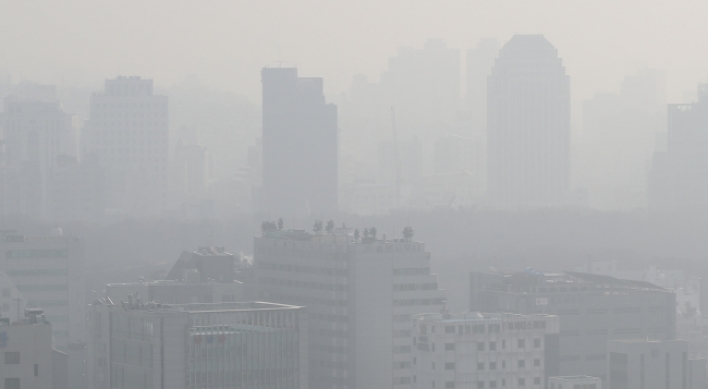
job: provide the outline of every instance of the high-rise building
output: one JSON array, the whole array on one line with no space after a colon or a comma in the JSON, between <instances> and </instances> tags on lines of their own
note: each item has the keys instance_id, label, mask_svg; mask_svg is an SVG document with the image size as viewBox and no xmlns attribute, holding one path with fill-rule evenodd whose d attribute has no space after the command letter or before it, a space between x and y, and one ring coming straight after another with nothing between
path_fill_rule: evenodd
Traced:
<instances>
[{"instance_id":1,"label":"high-rise building","mask_svg":"<svg viewBox=\"0 0 708 389\"><path fill-rule=\"evenodd\" d=\"M668 340L662 341L643 339L633 339L631 340L613 340L608 342L608 359L607 370L608 382L606 387L610 389L663 389L667 388L706 389L706 359L690 359L688 355L688 342L684 340Z\"/></svg>"},{"instance_id":2,"label":"high-rise building","mask_svg":"<svg viewBox=\"0 0 708 389\"><path fill-rule=\"evenodd\" d=\"M466 389L489 388L545 388L547 378L558 370L558 338L559 326L558 317L548 315L484 314L476 312L453 315L443 312L417 316L413 321L414 356L412 388L447 388Z\"/></svg>"},{"instance_id":3,"label":"high-rise building","mask_svg":"<svg viewBox=\"0 0 708 389\"><path fill-rule=\"evenodd\" d=\"M495 61L499 53L499 42L495 39L491 38L487 38L479 41L478 45L473 49L467 49L466 68L466 103L470 118L471 132L469 135L473 137L486 133L487 111L487 81Z\"/></svg>"},{"instance_id":4,"label":"high-rise building","mask_svg":"<svg viewBox=\"0 0 708 389\"><path fill-rule=\"evenodd\" d=\"M132 388L208 389L237 388L308 389L307 375L307 318L303 307L257 302L169 305L146 303L133 300L116 305L98 301L91 304L90 310L89 373L89 387L93 389Z\"/></svg>"},{"instance_id":5,"label":"high-rise building","mask_svg":"<svg viewBox=\"0 0 708 389\"><path fill-rule=\"evenodd\" d=\"M86 329L86 309L84 265L84 239L61 234L61 227L52 229L52 234L48 236L29 236L6 231L0 237L0 270L8 275L27 302L27 306L43 310L46 320L52 324L51 337L54 348L68 355L69 383L72 388L84 388Z\"/></svg>"},{"instance_id":6,"label":"high-rise building","mask_svg":"<svg viewBox=\"0 0 708 389\"><path fill-rule=\"evenodd\" d=\"M337 109L335 105L326 103L323 91L323 79L298 77L297 68L263 68L262 73L263 99L263 177L262 204L261 209L275 215L304 215L312 212L331 211L337 209L338 175L338 142Z\"/></svg>"},{"instance_id":7,"label":"high-rise building","mask_svg":"<svg viewBox=\"0 0 708 389\"><path fill-rule=\"evenodd\" d=\"M53 169L57 166L57 158L64 156L77 157L76 139L72 126L72 118L62 110L56 95L56 87L27 84L19 87L16 94L9 95L4 102L4 111L0 116L0 125L4 145L2 174L0 174L0 194L2 213L21 213L37 218L45 218L48 214Z\"/></svg>"},{"instance_id":8,"label":"high-rise building","mask_svg":"<svg viewBox=\"0 0 708 389\"><path fill-rule=\"evenodd\" d=\"M488 80L487 93L488 191L492 201L504 205L544 206L561 204L565 201L569 187L570 133L570 82L556 48L542 35L516 35L502 47Z\"/></svg>"},{"instance_id":9,"label":"high-rise building","mask_svg":"<svg viewBox=\"0 0 708 389\"><path fill-rule=\"evenodd\" d=\"M655 155L652 169L653 181L649 183L650 197L654 200L652 205L663 208L669 208L704 209L708 208L708 182L704 178L708 173L708 133L704 130L708 124L708 84L700 84L698 88L698 102L690 104L669 104L668 109L668 127L666 152Z\"/></svg>"},{"instance_id":10,"label":"high-rise building","mask_svg":"<svg viewBox=\"0 0 708 389\"><path fill-rule=\"evenodd\" d=\"M309 360L311 389L406 388L411 384L412 344L410 320L412 315L441 311L446 293L438 288L437 276L430 271L430 256L423 243L403 239L391 240L379 239L365 233L363 241L355 238L349 229L334 229L332 234L310 234L303 231L266 231L263 237L255 238L254 264L261 300L308 306L310 350Z\"/></svg>"},{"instance_id":11,"label":"high-rise building","mask_svg":"<svg viewBox=\"0 0 708 389\"><path fill-rule=\"evenodd\" d=\"M153 215L163 210L167 201L168 153L168 97L153 94L153 80L136 77L122 77L106 80L104 92L93 94L91 98L90 117L86 124L82 141L82 152L85 157L97 158L101 167L105 169L105 182L106 208L137 216Z\"/></svg>"},{"instance_id":12,"label":"high-rise building","mask_svg":"<svg viewBox=\"0 0 708 389\"><path fill-rule=\"evenodd\" d=\"M560 321L560 338L559 375L567 376L586 375L599 377L605 380L606 354L606 341L616 339L640 339L668 340L675 339L676 329L676 301L674 292L643 281L623 280L604 275L570 272L563 274L546 274L529 270L524 272L506 273L471 273L470 309L475 311L492 312L509 312L521 314L549 314L558 316Z\"/></svg>"}]
</instances>

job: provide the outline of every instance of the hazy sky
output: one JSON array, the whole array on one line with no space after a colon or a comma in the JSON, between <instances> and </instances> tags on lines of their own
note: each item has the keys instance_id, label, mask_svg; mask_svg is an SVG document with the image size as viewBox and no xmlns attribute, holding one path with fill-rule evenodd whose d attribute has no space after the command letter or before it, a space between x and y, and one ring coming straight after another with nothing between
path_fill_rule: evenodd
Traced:
<instances>
[{"instance_id":1,"label":"hazy sky","mask_svg":"<svg viewBox=\"0 0 708 389\"><path fill-rule=\"evenodd\" d=\"M0 0L0 75L9 75L16 81L22 77L46 83L80 83L87 86L99 86L104 78L120 74L153 77L158 85L167 86L179 82L188 74L196 74L203 83L242 94L254 99L260 99L260 67L282 61L299 66L302 76L324 76L327 93L336 94L346 91L354 74L366 74L375 80L386 66L388 58L403 46L421 47L428 38L444 38L451 47L464 49L474 46L481 37L496 37L504 43L513 33L542 33L558 48L570 75L574 99L590 97L596 92L617 91L622 77L640 66L668 70L668 96L670 101L678 101L700 81L708 81L708 4L705 0L675 1L628 0L559 1L519 0L468 1L372 0L343 1L277 0L258 1L96 0Z\"/></svg>"}]
</instances>

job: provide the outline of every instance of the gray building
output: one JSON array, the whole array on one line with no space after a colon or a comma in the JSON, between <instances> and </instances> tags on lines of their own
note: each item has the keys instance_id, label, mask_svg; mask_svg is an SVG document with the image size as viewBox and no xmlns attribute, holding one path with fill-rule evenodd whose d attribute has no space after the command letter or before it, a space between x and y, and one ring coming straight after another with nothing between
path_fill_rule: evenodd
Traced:
<instances>
[{"instance_id":1,"label":"gray building","mask_svg":"<svg viewBox=\"0 0 708 389\"><path fill-rule=\"evenodd\" d=\"M445 311L438 314L417 315L413 320L414 356L412 388L448 388L465 389L494 388L545 388L547 377L557 372L558 364L558 338L559 326L558 317L549 315L485 314L474 312L463 314L451 314Z\"/></svg>"},{"instance_id":2,"label":"gray building","mask_svg":"<svg viewBox=\"0 0 708 389\"><path fill-rule=\"evenodd\" d=\"M362 241L355 239L350 230L338 229L332 234L313 235L302 231L266 231L263 237L255 238L254 264L260 293L259 300L307 306L310 326L310 384L312 389L397 388L410 387L412 376L411 370L412 360L411 315L441 311L446 294L438 288L437 276L430 271L430 256L423 243L403 240L380 240L369 236Z\"/></svg>"},{"instance_id":3,"label":"gray building","mask_svg":"<svg viewBox=\"0 0 708 389\"><path fill-rule=\"evenodd\" d=\"M515 35L501 49L487 82L488 188L492 201L505 205L526 205L530 206L559 205L565 201L569 187L570 171L570 82L556 48L542 35Z\"/></svg>"},{"instance_id":4,"label":"gray building","mask_svg":"<svg viewBox=\"0 0 708 389\"><path fill-rule=\"evenodd\" d=\"M647 282L623 280L608 276L584 273L544 274L537 272L528 271L512 273L471 273L470 310L489 312L510 312L522 314L535 314L542 313L556 315L560 317L560 352L559 375L568 376L587 375L606 378L606 341L616 339L641 339L670 340L676 337L675 293Z\"/></svg>"},{"instance_id":5,"label":"gray building","mask_svg":"<svg viewBox=\"0 0 708 389\"><path fill-rule=\"evenodd\" d=\"M167 200L168 150L168 97L153 94L153 81L135 76L129 77L120 76L114 79L106 80L104 91L92 94L90 106L90 117L86 124L82 138L82 157L98 162L105 171L105 207L113 211L141 217L158 213L164 209Z\"/></svg>"},{"instance_id":6,"label":"gray building","mask_svg":"<svg viewBox=\"0 0 708 389\"><path fill-rule=\"evenodd\" d=\"M124 388L214 389L221 388L239 388L308 389L307 374L307 317L302 307L257 302L167 305L150 303L144 304L133 300L119 305L96 301L90 307L89 387L93 389Z\"/></svg>"},{"instance_id":7,"label":"gray building","mask_svg":"<svg viewBox=\"0 0 708 389\"><path fill-rule=\"evenodd\" d=\"M330 211L337 209L338 189L338 140L337 109L335 105L326 103L323 90L323 79L298 77L297 68L263 68L262 72L263 100L263 171L261 209L276 215L303 215L311 212Z\"/></svg>"},{"instance_id":8,"label":"gray building","mask_svg":"<svg viewBox=\"0 0 708 389\"><path fill-rule=\"evenodd\" d=\"M609 379L607 387L611 389L706 389L706 359L688 359L688 341L679 340L659 341L640 339L632 340L613 340L608 342L608 362L607 366Z\"/></svg>"}]
</instances>

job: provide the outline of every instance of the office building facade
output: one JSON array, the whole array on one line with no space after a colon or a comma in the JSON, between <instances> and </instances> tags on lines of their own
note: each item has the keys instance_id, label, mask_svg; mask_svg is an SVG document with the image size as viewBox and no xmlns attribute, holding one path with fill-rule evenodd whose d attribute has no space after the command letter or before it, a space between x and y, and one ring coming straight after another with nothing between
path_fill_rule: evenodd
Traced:
<instances>
[{"instance_id":1,"label":"office building facade","mask_svg":"<svg viewBox=\"0 0 708 389\"><path fill-rule=\"evenodd\" d=\"M331 211L337 209L338 183L338 140L337 109L335 105L326 103L323 91L323 79L298 77L297 68L264 68L262 72L263 100L263 155L263 168L261 209L275 215L304 215L312 212Z\"/></svg>"},{"instance_id":2,"label":"office building facade","mask_svg":"<svg viewBox=\"0 0 708 389\"><path fill-rule=\"evenodd\" d=\"M134 300L118 305L97 301L90 307L89 384L93 389L126 388L146 389L151 388L196 389L241 388L307 389L307 318L302 307L265 303L230 303L167 305L151 303L144 304Z\"/></svg>"},{"instance_id":3,"label":"office building facade","mask_svg":"<svg viewBox=\"0 0 708 389\"><path fill-rule=\"evenodd\" d=\"M487 82L487 96L488 192L493 202L509 206L550 206L564 204L569 187L570 168L570 80L555 47L541 35L516 35L502 47Z\"/></svg>"},{"instance_id":4,"label":"office building facade","mask_svg":"<svg viewBox=\"0 0 708 389\"><path fill-rule=\"evenodd\" d=\"M475 312L464 314L443 313L421 315L414 318L412 333L414 339L412 388L455 388L459 389L500 388L545 388L547 377L558 370L558 342L559 322L557 317L548 315L486 314Z\"/></svg>"},{"instance_id":5,"label":"office building facade","mask_svg":"<svg viewBox=\"0 0 708 389\"><path fill-rule=\"evenodd\" d=\"M657 341L642 339L633 340L613 340L608 342L608 362L607 366L609 379L607 387L611 389L672 389L676 388L689 389L704 389L706 385L706 359L688 359L688 342L683 340Z\"/></svg>"},{"instance_id":6,"label":"office building facade","mask_svg":"<svg viewBox=\"0 0 708 389\"><path fill-rule=\"evenodd\" d=\"M272 231L255 240L254 265L261 300L307 306L310 320L310 384L312 389L397 388L411 385L412 345L410 322L412 315L429 312L439 312L445 299L445 293L438 288L437 276L430 271L430 256L423 243L399 240L381 240L370 237L356 241L350 230L342 229L327 235L312 235L302 231Z\"/></svg>"},{"instance_id":7,"label":"office building facade","mask_svg":"<svg viewBox=\"0 0 708 389\"><path fill-rule=\"evenodd\" d=\"M558 316L560 321L560 340L559 375L567 376L588 375L606 379L606 341L616 339L641 339L670 340L675 338L676 324L675 293L646 282L623 280L608 276L584 273L544 274L538 272L526 271L513 273L471 273L470 309L486 312L509 312L523 314L549 314Z\"/></svg>"}]
</instances>

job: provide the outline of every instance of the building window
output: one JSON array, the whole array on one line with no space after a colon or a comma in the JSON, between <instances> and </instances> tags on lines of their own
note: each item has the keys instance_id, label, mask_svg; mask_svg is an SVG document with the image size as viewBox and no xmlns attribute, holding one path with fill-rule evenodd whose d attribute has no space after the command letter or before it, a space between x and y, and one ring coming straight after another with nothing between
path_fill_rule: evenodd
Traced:
<instances>
[{"instance_id":1,"label":"building window","mask_svg":"<svg viewBox=\"0 0 708 389\"><path fill-rule=\"evenodd\" d=\"M4 363L7 364L20 364L20 352L5 352L4 357Z\"/></svg>"},{"instance_id":2,"label":"building window","mask_svg":"<svg viewBox=\"0 0 708 389\"><path fill-rule=\"evenodd\" d=\"M525 386L525 378L519 378L518 381L518 386Z\"/></svg>"},{"instance_id":3,"label":"building window","mask_svg":"<svg viewBox=\"0 0 708 389\"><path fill-rule=\"evenodd\" d=\"M540 338L536 338L535 340L534 338L534 348L540 348L541 346L541 342Z\"/></svg>"},{"instance_id":4,"label":"building window","mask_svg":"<svg viewBox=\"0 0 708 389\"><path fill-rule=\"evenodd\" d=\"M484 362L478 362L477 365L477 370L484 370L484 364L485 366Z\"/></svg>"},{"instance_id":5,"label":"building window","mask_svg":"<svg viewBox=\"0 0 708 389\"><path fill-rule=\"evenodd\" d=\"M436 386L435 381L431 381L431 388L436 388Z\"/></svg>"},{"instance_id":6,"label":"building window","mask_svg":"<svg viewBox=\"0 0 708 389\"><path fill-rule=\"evenodd\" d=\"M534 366L536 367L540 367L540 360L541 359L537 358L535 359L534 360Z\"/></svg>"},{"instance_id":7,"label":"building window","mask_svg":"<svg viewBox=\"0 0 708 389\"><path fill-rule=\"evenodd\" d=\"M434 370L435 370L436 366L434 362L432 362L431 365L431 369Z\"/></svg>"},{"instance_id":8,"label":"building window","mask_svg":"<svg viewBox=\"0 0 708 389\"><path fill-rule=\"evenodd\" d=\"M489 365L489 369L492 370L496 370L497 364L496 366L496 362L490 362Z\"/></svg>"},{"instance_id":9,"label":"building window","mask_svg":"<svg viewBox=\"0 0 708 389\"><path fill-rule=\"evenodd\" d=\"M497 388L497 382L494 380L493 380L489 382L489 387L490 389L494 389Z\"/></svg>"},{"instance_id":10,"label":"building window","mask_svg":"<svg viewBox=\"0 0 708 389\"><path fill-rule=\"evenodd\" d=\"M490 341L489 344L489 351L495 351L497 350L496 343L495 341Z\"/></svg>"},{"instance_id":11,"label":"building window","mask_svg":"<svg viewBox=\"0 0 708 389\"><path fill-rule=\"evenodd\" d=\"M502 340L502 349L506 349L506 340Z\"/></svg>"},{"instance_id":12,"label":"building window","mask_svg":"<svg viewBox=\"0 0 708 389\"><path fill-rule=\"evenodd\" d=\"M518 360L518 368L525 368L525 360L521 359L523 360Z\"/></svg>"},{"instance_id":13,"label":"building window","mask_svg":"<svg viewBox=\"0 0 708 389\"><path fill-rule=\"evenodd\" d=\"M5 389L20 389L20 378L5 378L5 386L4 384Z\"/></svg>"},{"instance_id":14,"label":"building window","mask_svg":"<svg viewBox=\"0 0 708 389\"><path fill-rule=\"evenodd\" d=\"M518 339L518 348L525 348L525 339Z\"/></svg>"},{"instance_id":15,"label":"building window","mask_svg":"<svg viewBox=\"0 0 708 389\"><path fill-rule=\"evenodd\" d=\"M539 377L534 377L534 385L540 385L541 383L541 378Z\"/></svg>"},{"instance_id":16,"label":"building window","mask_svg":"<svg viewBox=\"0 0 708 389\"><path fill-rule=\"evenodd\" d=\"M446 389L454 389L455 387L455 382L453 381L446 381L445 386Z\"/></svg>"},{"instance_id":17,"label":"building window","mask_svg":"<svg viewBox=\"0 0 708 389\"><path fill-rule=\"evenodd\" d=\"M478 342L477 345L477 351L485 351L485 343L483 342Z\"/></svg>"},{"instance_id":18,"label":"building window","mask_svg":"<svg viewBox=\"0 0 708 389\"><path fill-rule=\"evenodd\" d=\"M454 351L455 349L455 344L453 343L446 343L445 346L445 351Z\"/></svg>"},{"instance_id":19,"label":"building window","mask_svg":"<svg viewBox=\"0 0 708 389\"><path fill-rule=\"evenodd\" d=\"M485 386L485 382L483 381L478 381L477 384L477 388L479 389L483 389Z\"/></svg>"},{"instance_id":20,"label":"building window","mask_svg":"<svg viewBox=\"0 0 708 389\"><path fill-rule=\"evenodd\" d=\"M37 377L38 375L38 364L34 364L34 376Z\"/></svg>"},{"instance_id":21,"label":"building window","mask_svg":"<svg viewBox=\"0 0 708 389\"><path fill-rule=\"evenodd\" d=\"M449 363L445 363L445 370L455 370L455 363L453 362Z\"/></svg>"},{"instance_id":22,"label":"building window","mask_svg":"<svg viewBox=\"0 0 708 389\"><path fill-rule=\"evenodd\" d=\"M455 327L453 326L445 326L445 333L454 333L455 331Z\"/></svg>"},{"instance_id":23,"label":"building window","mask_svg":"<svg viewBox=\"0 0 708 389\"><path fill-rule=\"evenodd\" d=\"M502 361L502 368L503 370L506 366L506 365L505 361Z\"/></svg>"}]
</instances>

